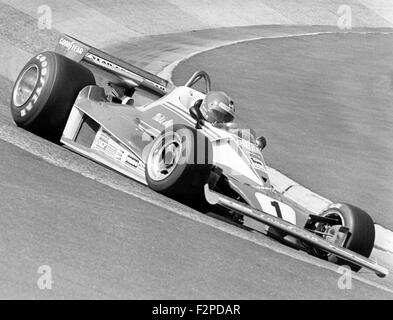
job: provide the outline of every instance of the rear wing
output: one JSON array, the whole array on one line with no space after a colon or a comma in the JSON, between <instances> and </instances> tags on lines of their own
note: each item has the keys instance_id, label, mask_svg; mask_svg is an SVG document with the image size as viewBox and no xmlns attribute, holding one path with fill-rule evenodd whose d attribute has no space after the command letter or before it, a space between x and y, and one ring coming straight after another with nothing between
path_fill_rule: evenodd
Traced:
<instances>
[{"instance_id":1,"label":"rear wing","mask_svg":"<svg viewBox=\"0 0 393 320\"><path fill-rule=\"evenodd\" d=\"M144 70L121 60L65 34L62 34L59 39L55 51L77 62L83 62L95 69L97 68L105 71L113 75L121 81L130 86L141 86L151 90L161 95L164 95L168 93L173 89L173 85L168 81Z\"/></svg>"}]
</instances>

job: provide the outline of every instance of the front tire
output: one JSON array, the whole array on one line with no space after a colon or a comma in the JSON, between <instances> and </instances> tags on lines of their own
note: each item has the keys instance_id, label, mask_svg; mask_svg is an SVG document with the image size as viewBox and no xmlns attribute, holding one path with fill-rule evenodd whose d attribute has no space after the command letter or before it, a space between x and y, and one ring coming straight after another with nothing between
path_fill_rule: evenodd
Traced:
<instances>
[{"instance_id":1,"label":"front tire","mask_svg":"<svg viewBox=\"0 0 393 320\"><path fill-rule=\"evenodd\" d=\"M337 219L343 227L349 228L349 236L342 246L368 258L373 250L375 238L375 229L373 220L366 212L359 208L349 204L333 204L320 215L322 216ZM328 260L339 265L348 265L353 271L359 271L361 267L348 262L330 253L327 257Z\"/></svg>"},{"instance_id":2,"label":"front tire","mask_svg":"<svg viewBox=\"0 0 393 320\"><path fill-rule=\"evenodd\" d=\"M30 60L21 71L15 83L12 93L10 106L12 116L16 124L20 127L56 142L59 141L72 107L80 91L86 86L95 84L94 76L90 70L78 63L54 52L48 51L37 55Z\"/></svg>"},{"instance_id":3,"label":"front tire","mask_svg":"<svg viewBox=\"0 0 393 320\"><path fill-rule=\"evenodd\" d=\"M164 130L156 139L152 146L147 159L145 173L147 182L150 188L165 195L187 201L198 202L204 198L203 187L208 181L212 167L212 147L210 141L202 134L193 128L183 125L176 125L171 128Z\"/></svg>"}]
</instances>

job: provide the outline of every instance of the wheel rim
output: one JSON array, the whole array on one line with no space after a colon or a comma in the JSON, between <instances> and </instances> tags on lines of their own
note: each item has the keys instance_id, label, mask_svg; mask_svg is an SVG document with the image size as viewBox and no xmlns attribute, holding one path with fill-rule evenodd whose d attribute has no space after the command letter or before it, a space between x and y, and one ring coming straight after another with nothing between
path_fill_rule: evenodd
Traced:
<instances>
[{"instance_id":1,"label":"wheel rim","mask_svg":"<svg viewBox=\"0 0 393 320\"><path fill-rule=\"evenodd\" d=\"M37 84L39 75L39 71L37 65L33 65L26 69L23 73L19 78L16 83L14 92L13 93L13 102L16 107L20 107L26 103L30 98L33 94L35 88Z\"/></svg>"},{"instance_id":2,"label":"wheel rim","mask_svg":"<svg viewBox=\"0 0 393 320\"><path fill-rule=\"evenodd\" d=\"M182 144L181 137L176 133L171 132L162 136L154 145L148 159L147 164L147 168L150 178L156 181L160 181L166 178L171 175L174 170L179 162L182 152Z\"/></svg>"},{"instance_id":3,"label":"wheel rim","mask_svg":"<svg viewBox=\"0 0 393 320\"><path fill-rule=\"evenodd\" d=\"M343 238L341 234L340 236L339 229L343 226L345 226L345 222L343 217L341 213L338 211L332 211L322 216L324 216L330 218L335 218L340 220L340 224L338 225L328 226L326 232L330 235L325 237L326 240L336 245L342 246L344 244L345 238L346 237Z\"/></svg>"}]
</instances>

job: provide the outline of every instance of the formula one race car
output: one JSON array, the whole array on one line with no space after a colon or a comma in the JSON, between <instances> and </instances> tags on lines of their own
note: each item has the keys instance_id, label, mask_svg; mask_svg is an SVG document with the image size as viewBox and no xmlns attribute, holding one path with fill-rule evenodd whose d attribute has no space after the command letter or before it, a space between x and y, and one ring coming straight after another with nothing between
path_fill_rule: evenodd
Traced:
<instances>
[{"instance_id":1,"label":"formula one race car","mask_svg":"<svg viewBox=\"0 0 393 320\"><path fill-rule=\"evenodd\" d=\"M211 211L231 219L241 225L244 215L262 223L267 234L284 243L326 260L347 265L356 271L363 267L372 270L379 276L386 276L388 271L368 258L373 248L375 237L374 223L367 213L356 207L346 204L334 204L318 215L309 215L305 225L297 226L297 212L287 204L280 193L271 185L264 160L261 152L266 143L263 137L256 137L253 130L239 128L233 124L216 126L206 121L196 105L211 89L211 82L208 74L202 71L196 72L184 86L177 87L163 79L118 59L66 35L61 35L55 52L44 52L33 57L22 70L15 83L11 99L11 112L16 125L43 137L62 144L76 152L146 185L158 192L195 206L201 210ZM195 86L204 88L196 91Z\"/></svg>"}]
</instances>

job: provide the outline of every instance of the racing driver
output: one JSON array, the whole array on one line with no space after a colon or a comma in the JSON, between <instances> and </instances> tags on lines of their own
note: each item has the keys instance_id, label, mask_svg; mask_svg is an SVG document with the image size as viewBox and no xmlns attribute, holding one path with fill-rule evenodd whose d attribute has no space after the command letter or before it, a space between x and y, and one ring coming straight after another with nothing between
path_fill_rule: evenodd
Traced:
<instances>
[{"instance_id":1,"label":"racing driver","mask_svg":"<svg viewBox=\"0 0 393 320\"><path fill-rule=\"evenodd\" d=\"M235 108L232 100L226 93L218 91L212 91L207 93L204 99L200 99L195 103L195 107L200 110L204 120L214 125L215 125L233 122L234 118Z\"/></svg>"}]
</instances>

